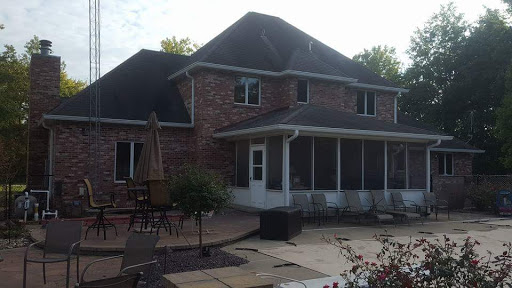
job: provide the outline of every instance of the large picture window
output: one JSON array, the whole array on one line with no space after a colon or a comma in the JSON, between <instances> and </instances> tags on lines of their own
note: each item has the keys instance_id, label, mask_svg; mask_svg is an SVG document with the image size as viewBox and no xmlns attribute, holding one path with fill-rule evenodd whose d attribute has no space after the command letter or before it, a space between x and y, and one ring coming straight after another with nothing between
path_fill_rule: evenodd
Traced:
<instances>
[{"instance_id":1,"label":"large picture window","mask_svg":"<svg viewBox=\"0 0 512 288\"><path fill-rule=\"evenodd\" d=\"M376 114L376 94L375 92L365 91L358 91L357 94L357 114L371 116L375 116Z\"/></svg>"},{"instance_id":2,"label":"large picture window","mask_svg":"<svg viewBox=\"0 0 512 288\"><path fill-rule=\"evenodd\" d=\"M387 148L388 173L388 180L387 178L388 189L406 189L406 143L396 142L388 142Z\"/></svg>"},{"instance_id":3,"label":"large picture window","mask_svg":"<svg viewBox=\"0 0 512 288\"><path fill-rule=\"evenodd\" d=\"M362 146L362 141L360 140L343 139L340 144L341 148L341 189L348 190L357 190L362 189Z\"/></svg>"},{"instance_id":4,"label":"large picture window","mask_svg":"<svg viewBox=\"0 0 512 288\"><path fill-rule=\"evenodd\" d=\"M129 142L116 142L115 153L116 151L115 160L115 181L120 182L125 181L125 177L129 177L133 178L134 173L137 166L140 155L143 147L143 143Z\"/></svg>"},{"instance_id":5,"label":"large picture window","mask_svg":"<svg viewBox=\"0 0 512 288\"><path fill-rule=\"evenodd\" d=\"M337 189L337 139L333 138L328 138L314 137L314 190L333 190Z\"/></svg>"},{"instance_id":6,"label":"large picture window","mask_svg":"<svg viewBox=\"0 0 512 288\"><path fill-rule=\"evenodd\" d=\"M235 81L234 102L239 104L256 105L260 105L260 80L257 78L246 77L236 76Z\"/></svg>"},{"instance_id":7,"label":"large picture window","mask_svg":"<svg viewBox=\"0 0 512 288\"><path fill-rule=\"evenodd\" d=\"M236 147L236 187L249 187L249 140L242 140L237 142Z\"/></svg>"},{"instance_id":8,"label":"large picture window","mask_svg":"<svg viewBox=\"0 0 512 288\"><path fill-rule=\"evenodd\" d=\"M385 168L384 149L384 142L380 141L372 141L364 140L364 189L367 190L380 189L384 189L384 172Z\"/></svg>"},{"instance_id":9,"label":"large picture window","mask_svg":"<svg viewBox=\"0 0 512 288\"><path fill-rule=\"evenodd\" d=\"M290 143L290 166L289 170L290 176L290 189L295 190L311 190L312 170L312 137L299 137Z\"/></svg>"},{"instance_id":10,"label":"large picture window","mask_svg":"<svg viewBox=\"0 0 512 288\"><path fill-rule=\"evenodd\" d=\"M282 190L282 178L283 156L283 136L275 136L273 137L267 137L266 145L267 165L267 188L271 189Z\"/></svg>"}]
</instances>

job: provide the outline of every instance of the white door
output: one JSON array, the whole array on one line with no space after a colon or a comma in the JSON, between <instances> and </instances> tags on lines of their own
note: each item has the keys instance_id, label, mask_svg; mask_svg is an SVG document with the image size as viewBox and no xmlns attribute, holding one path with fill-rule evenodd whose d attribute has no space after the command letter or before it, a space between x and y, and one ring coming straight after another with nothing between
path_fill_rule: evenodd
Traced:
<instances>
[{"instance_id":1,"label":"white door","mask_svg":"<svg viewBox=\"0 0 512 288\"><path fill-rule=\"evenodd\" d=\"M264 146L253 146L250 150L250 169L249 173L250 179L251 203L253 207L261 208L265 208L266 199L265 178L265 150Z\"/></svg>"}]
</instances>

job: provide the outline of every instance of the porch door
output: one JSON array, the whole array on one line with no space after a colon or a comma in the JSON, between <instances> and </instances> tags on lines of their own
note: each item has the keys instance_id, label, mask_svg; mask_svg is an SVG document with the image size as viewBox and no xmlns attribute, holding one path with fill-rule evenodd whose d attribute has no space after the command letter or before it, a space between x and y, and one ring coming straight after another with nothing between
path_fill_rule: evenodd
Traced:
<instances>
[{"instance_id":1,"label":"porch door","mask_svg":"<svg viewBox=\"0 0 512 288\"><path fill-rule=\"evenodd\" d=\"M265 208L266 199L265 178L265 146L251 146L250 151L250 176L251 203L253 207L261 208Z\"/></svg>"}]
</instances>

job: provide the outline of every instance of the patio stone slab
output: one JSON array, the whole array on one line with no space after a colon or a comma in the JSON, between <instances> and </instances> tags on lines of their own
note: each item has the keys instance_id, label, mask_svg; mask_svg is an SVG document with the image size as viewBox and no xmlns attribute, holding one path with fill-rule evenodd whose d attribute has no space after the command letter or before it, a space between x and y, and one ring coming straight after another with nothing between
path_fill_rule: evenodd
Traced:
<instances>
[{"instance_id":1,"label":"patio stone slab","mask_svg":"<svg viewBox=\"0 0 512 288\"><path fill-rule=\"evenodd\" d=\"M241 276L250 275L252 274L248 272L241 269L237 267L227 267L223 268L220 268L203 270L201 271L209 275L214 278L218 279L220 278L224 278L236 276Z\"/></svg>"},{"instance_id":2,"label":"patio stone slab","mask_svg":"<svg viewBox=\"0 0 512 288\"><path fill-rule=\"evenodd\" d=\"M201 288L203 287L214 288L272 288L273 284L271 281L259 278L254 274L243 270L237 267L224 267L226 268L210 269L206 270L162 275L165 287L170 288Z\"/></svg>"},{"instance_id":3,"label":"patio stone slab","mask_svg":"<svg viewBox=\"0 0 512 288\"><path fill-rule=\"evenodd\" d=\"M240 276L236 276L224 278L221 278L218 280L225 284L229 287L234 288L272 288L274 283L268 280L260 278L254 275L242 275Z\"/></svg>"},{"instance_id":4,"label":"patio stone slab","mask_svg":"<svg viewBox=\"0 0 512 288\"><path fill-rule=\"evenodd\" d=\"M199 281L214 280L214 278L207 274L201 271L190 271L192 272L188 272L169 274L163 275L163 280L165 283L166 287L173 288L177 287L177 285L185 283L194 282Z\"/></svg>"},{"instance_id":5,"label":"patio stone slab","mask_svg":"<svg viewBox=\"0 0 512 288\"><path fill-rule=\"evenodd\" d=\"M219 281L215 279L211 279L213 280L198 281L185 283L179 284L174 287L179 288L230 288L230 287Z\"/></svg>"}]
</instances>

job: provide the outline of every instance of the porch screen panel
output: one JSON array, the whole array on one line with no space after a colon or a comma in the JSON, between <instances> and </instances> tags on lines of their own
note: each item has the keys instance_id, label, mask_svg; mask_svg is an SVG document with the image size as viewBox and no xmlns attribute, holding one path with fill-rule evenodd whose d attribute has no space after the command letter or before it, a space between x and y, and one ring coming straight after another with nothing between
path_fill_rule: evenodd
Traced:
<instances>
[{"instance_id":1,"label":"porch screen panel","mask_svg":"<svg viewBox=\"0 0 512 288\"><path fill-rule=\"evenodd\" d=\"M314 140L314 174L315 179L314 184L314 190L333 190L337 189L337 139L333 138L327 138L315 137Z\"/></svg>"},{"instance_id":2,"label":"porch screen panel","mask_svg":"<svg viewBox=\"0 0 512 288\"><path fill-rule=\"evenodd\" d=\"M388 164L388 189L406 189L406 159L405 155L406 151L405 143L401 142L388 142L387 156Z\"/></svg>"},{"instance_id":3,"label":"porch screen panel","mask_svg":"<svg viewBox=\"0 0 512 288\"><path fill-rule=\"evenodd\" d=\"M295 190L311 190L312 170L312 137L299 137L290 143L290 161L289 159L290 165L289 169L290 173L290 189Z\"/></svg>"},{"instance_id":4,"label":"porch screen panel","mask_svg":"<svg viewBox=\"0 0 512 288\"><path fill-rule=\"evenodd\" d=\"M407 156L408 164L409 189L426 189L426 149L425 144L408 143L408 158Z\"/></svg>"},{"instance_id":5,"label":"porch screen panel","mask_svg":"<svg viewBox=\"0 0 512 288\"><path fill-rule=\"evenodd\" d=\"M380 189L384 189L384 172L385 168L384 149L384 142L380 141L364 141L364 190Z\"/></svg>"},{"instance_id":6,"label":"porch screen panel","mask_svg":"<svg viewBox=\"0 0 512 288\"><path fill-rule=\"evenodd\" d=\"M266 151L267 159L267 189L272 189L281 190L282 188L283 147L283 136L275 136L273 137L267 137L267 147Z\"/></svg>"},{"instance_id":7,"label":"porch screen panel","mask_svg":"<svg viewBox=\"0 0 512 288\"><path fill-rule=\"evenodd\" d=\"M242 140L237 142L237 148L236 183L236 187L249 187L249 140Z\"/></svg>"},{"instance_id":8,"label":"porch screen panel","mask_svg":"<svg viewBox=\"0 0 512 288\"><path fill-rule=\"evenodd\" d=\"M340 165L341 169L341 188L345 190L357 190L362 188L362 144L361 140L343 139L340 144L340 148L341 150L340 155L341 161Z\"/></svg>"}]
</instances>

